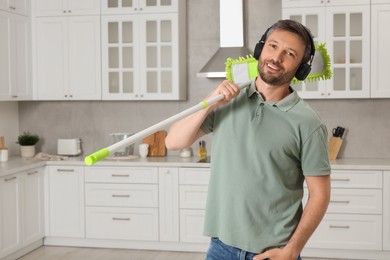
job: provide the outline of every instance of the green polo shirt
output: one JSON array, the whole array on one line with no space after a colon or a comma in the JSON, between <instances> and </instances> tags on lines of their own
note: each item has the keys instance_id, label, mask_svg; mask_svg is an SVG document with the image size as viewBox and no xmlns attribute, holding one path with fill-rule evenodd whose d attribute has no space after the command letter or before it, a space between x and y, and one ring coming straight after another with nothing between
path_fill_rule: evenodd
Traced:
<instances>
[{"instance_id":1,"label":"green polo shirt","mask_svg":"<svg viewBox=\"0 0 390 260\"><path fill-rule=\"evenodd\" d=\"M207 133L213 132L211 158L211 173L208 194L204 230L206 236L217 237L226 244L254 253L262 252L268 248L284 246L288 241L301 218L304 176L318 176L330 174L330 166L328 156L327 129L315 111L299 97L295 91L279 102L265 101L255 88L255 81L245 90L244 90L233 100L224 106L218 108L210 113L200 128Z\"/></svg>"}]
</instances>

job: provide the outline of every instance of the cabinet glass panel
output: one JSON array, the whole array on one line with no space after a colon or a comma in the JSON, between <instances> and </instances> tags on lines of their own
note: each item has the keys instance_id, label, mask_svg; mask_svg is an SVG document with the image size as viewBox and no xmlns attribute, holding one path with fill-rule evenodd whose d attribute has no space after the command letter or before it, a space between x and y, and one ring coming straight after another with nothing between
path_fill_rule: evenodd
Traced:
<instances>
[{"instance_id":1,"label":"cabinet glass panel","mask_svg":"<svg viewBox=\"0 0 390 260\"><path fill-rule=\"evenodd\" d=\"M161 21L161 42L171 42L172 40L172 32L171 27L172 29L171 22L172 21Z\"/></svg>"},{"instance_id":2,"label":"cabinet glass panel","mask_svg":"<svg viewBox=\"0 0 390 260\"><path fill-rule=\"evenodd\" d=\"M363 31L362 21L363 23L362 13L352 13L350 16L350 35L353 36L362 36L363 34L362 29Z\"/></svg>"},{"instance_id":3,"label":"cabinet glass panel","mask_svg":"<svg viewBox=\"0 0 390 260\"><path fill-rule=\"evenodd\" d=\"M147 7L152 6L156 6L157 4L157 0L146 0L146 6L149 6Z\"/></svg>"},{"instance_id":4,"label":"cabinet glass panel","mask_svg":"<svg viewBox=\"0 0 390 260\"><path fill-rule=\"evenodd\" d=\"M337 91L345 91L346 89L346 75L345 77L346 72L345 68L335 68L334 71L333 79L334 81L334 90Z\"/></svg>"},{"instance_id":5,"label":"cabinet glass panel","mask_svg":"<svg viewBox=\"0 0 390 260\"><path fill-rule=\"evenodd\" d=\"M362 82L362 69L360 68L351 68L350 73L350 90L357 91L359 91L363 89Z\"/></svg>"},{"instance_id":6,"label":"cabinet glass panel","mask_svg":"<svg viewBox=\"0 0 390 260\"><path fill-rule=\"evenodd\" d=\"M350 62L351 64L356 63L362 63L362 52L363 54L362 45L362 41L360 40L356 41L351 41L350 44Z\"/></svg>"},{"instance_id":7,"label":"cabinet glass panel","mask_svg":"<svg viewBox=\"0 0 390 260\"><path fill-rule=\"evenodd\" d=\"M108 25L108 42L111 43L119 43L119 35L118 22L109 22Z\"/></svg>"},{"instance_id":8,"label":"cabinet glass panel","mask_svg":"<svg viewBox=\"0 0 390 260\"><path fill-rule=\"evenodd\" d=\"M110 47L109 50L109 68L118 68L119 66L119 51L118 47Z\"/></svg>"},{"instance_id":9,"label":"cabinet glass panel","mask_svg":"<svg viewBox=\"0 0 390 260\"><path fill-rule=\"evenodd\" d=\"M133 72L124 72L123 75L123 92L126 93L133 93L134 91L134 87L133 83L134 81L133 76Z\"/></svg>"},{"instance_id":10,"label":"cabinet glass panel","mask_svg":"<svg viewBox=\"0 0 390 260\"><path fill-rule=\"evenodd\" d=\"M161 5L164 6L171 6L172 5L171 0L161 0Z\"/></svg>"},{"instance_id":11,"label":"cabinet glass panel","mask_svg":"<svg viewBox=\"0 0 390 260\"><path fill-rule=\"evenodd\" d=\"M158 83L157 85L158 79L157 79L158 77L157 72L153 71L149 71L148 73L147 71L147 93L157 93L157 89Z\"/></svg>"},{"instance_id":12,"label":"cabinet glass panel","mask_svg":"<svg viewBox=\"0 0 390 260\"><path fill-rule=\"evenodd\" d=\"M161 92L164 93L172 93L172 72L170 71L163 71L161 74Z\"/></svg>"},{"instance_id":13,"label":"cabinet glass panel","mask_svg":"<svg viewBox=\"0 0 390 260\"><path fill-rule=\"evenodd\" d=\"M131 22L123 22L122 25L122 42L125 43L133 43L133 23Z\"/></svg>"},{"instance_id":14,"label":"cabinet glass panel","mask_svg":"<svg viewBox=\"0 0 390 260\"><path fill-rule=\"evenodd\" d=\"M146 56L147 61L147 67L150 68L152 67L155 68L157 67L157 48L154 46L151 46L147 47L147 53L146 51L147 57Z\"/></svg>"},{"instance_id":15,"label":"cabinet glass panel","mask_svg":"<svg viewBox=\"0 0 390 260\"><path fill-rule=\"evenodd\" d=\"M132 7L133 5L133 1L131 0L122 0L122 7Z\"/></svg>"},{"instance_id":16,"label":"cabinet glass panel","mask_svg":"<svg viewBox=\"0 0 390 260\"><path fill-rule=\"evenodd\" d=\"M335 42L334 43L334 55L333 60L335 64L345 64L346 60L346 53L345 51L346 45L345 41L337 41Z\"/></svg>"},{"instance_id":17,"label":"cabinet glass panel","mask_svg":"<svg viewBox=\"0 0 390 260\"><path fill-rule=\"evenodd\" d=\"M131 47L123 47L122 56L122 60L123 68L133 68L133 48Z\"/></svg>"},{"instance_id":18,"label":"cabinet glass panel","mask_svg":"<svg viewBox=\"0 0 390 260\"><path fill-rule=\"evenodd\" d=\"M107 0L107 6L110 8L117 8L119 3L117 2L121 0Z\"/></svg>"},{"instance_id":19,"label":"cabinet glass panel","mask_svg":"<svg viewBox=\"0 0 390 260\"><path fill-rule=\"evenodd\" d=\"M309 29L314 38L317 38L318 36L318 26L319 28L318 20L318 16L316 15L307 15L306 18L306 25Z\"/></svg>"},{"instance_id":20,"label":"cabinet glass panel","mask_svg":"<svg viewBox=\"0 0 390 260\"><path fill-rule=\"evenodd\" d=\"M333 32L334 37L345 37L346 35L346 15L344 14L334 14L333 21L334 21Z\"/></svg>"},{"instance_id":21,"label":"cabinet glass panel","mask_svg":"<svg viewBox=\"0 0 390 260\"><path fill-rule=\"evenodd\" d=\"M109 92L112 93L119 93L119 73L117 72L109 72Z\"/></svg>"},{"instance_id":22,"label":"cabinet glass panel","mask_svg":"<svg viewBox=\"0 0 390 260\"><path fill-rule=\"evenodd\" d=\"M162 46L161 49L161 67L165 68L170 67L172 67L172 48L169 46Z\"/></svg>"},{"instance_id":23,"label":"cabinet glass panel","mask_svg":"<svg viewBox=\"0 0 390 260\"><path fill-rule=\"evenodd\" d=\"M291 15L290 18L292 20L294 20L298 22L302 23L302 16L300 15Z\"/></svg>"},{"instance_id":24,"label":"cabinet glass panel","mask_svg":"<svg viewBox=\"0 0 390 260\"><path fill-rule=\"evenodd\" d=\"M149 42L157 42L157 22L155 21L147 21L146 24L146 29L147 33L146 37L147 37L146 41Z\"/></svg>"}]
</instances>

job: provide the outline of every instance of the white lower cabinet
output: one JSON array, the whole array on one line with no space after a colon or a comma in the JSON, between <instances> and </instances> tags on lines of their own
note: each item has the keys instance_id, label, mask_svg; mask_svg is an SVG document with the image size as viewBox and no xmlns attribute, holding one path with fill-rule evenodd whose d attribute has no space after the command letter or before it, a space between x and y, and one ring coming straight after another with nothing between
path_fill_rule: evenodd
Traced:
<instances>
[{"instance_id":1,"label":"white lower cabinet","mask_svg":"<svg viewBox=\"0 0 390 260\"><path fill-rule=\"evenodd\" d=\"M43 167L30 170L24 171L0 179L0 224L1 228L0 243L0 258L7 256L43 238L44 234L43 225Z\"/></svg>"},{"instance_id":2,"label":"white lower cabinet","mask_svg":"<svg viewBox=\"0 0 390 260\"><path fill-rule=\"evenodd\" d=\"M207 237L203 236L203 231L207 192L207 187L210 175L210 168L181 168L179 177L180 217L180 242L199 243L208 243L210 239Z\"/></svg>"},{"instance_id":3,"label":"white lower cabinet","mask_svg":"<svg viewBox=\"0 0 390 260\"><path fill-rule=\"evenodd\" d=\"M385 198L383 202L383 250L390 251L390 171L386 171L384 172L383 185L383 197Z\"/></svg>"},{"instance_id":4,"label":"white lower cabinet","mask_svg":"<svg viewBox=\"0 0 390 260\"><path fill-rule=\"evenodd\" d=\"M80 166L48 166L48 186L49 207L48 211L49 219L47 235L51 237L60 237L85 238L85 227L84 223L85 219L84 206L84 167Z\"/></svg>"}]
</instances>

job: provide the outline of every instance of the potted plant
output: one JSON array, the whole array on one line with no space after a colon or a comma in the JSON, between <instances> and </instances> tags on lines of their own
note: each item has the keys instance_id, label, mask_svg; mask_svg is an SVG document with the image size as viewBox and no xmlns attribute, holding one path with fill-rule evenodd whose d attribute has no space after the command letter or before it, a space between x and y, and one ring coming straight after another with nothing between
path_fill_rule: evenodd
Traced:
<instances>
[{"instance_id":1,"label":"potted plant","mask_svg":"<svg viewBox=\"0 0 390 260\"><path fill-rule=\"evenodd\" d=\"M33 157L35 154L35 146L36 144L39 140L39 136L34 134L32 134L29 132L23 132L23 134L19 135L17 143L20 145L20 149L21 157Z\"/></svg>"}]
</instances>

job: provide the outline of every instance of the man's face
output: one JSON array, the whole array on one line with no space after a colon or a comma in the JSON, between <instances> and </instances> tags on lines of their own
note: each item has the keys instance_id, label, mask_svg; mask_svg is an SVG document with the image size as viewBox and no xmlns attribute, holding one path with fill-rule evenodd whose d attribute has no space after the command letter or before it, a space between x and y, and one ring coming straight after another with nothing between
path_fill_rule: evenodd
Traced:
<instances>
[{"instance_id":1,"label":"man's face","mask_svg":"<svg viewBox=\"0 0 390 260\"><path fill-rule=\"evenodd\" d=\"M261 79L270 85L279 86L290 83L294 76L303 58L305 47L304 43L300 37L300 36L294 33L282 30L274 30L268 37L265 43L259 59L258 68Z\"/></svg>"}]
</instances>

